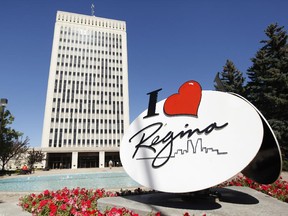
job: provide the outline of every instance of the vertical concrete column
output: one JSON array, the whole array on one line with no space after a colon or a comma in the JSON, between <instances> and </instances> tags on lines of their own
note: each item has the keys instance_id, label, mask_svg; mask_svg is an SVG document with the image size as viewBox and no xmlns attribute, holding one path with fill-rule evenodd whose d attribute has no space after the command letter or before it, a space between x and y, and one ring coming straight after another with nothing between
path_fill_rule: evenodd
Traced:
<instances>
[{"instance_id":1,"label":"vertical concrete column","mask_svg":"<svg viewBox=\"0 0 288 216\"><path fill-rule=\"evenodd\" d=\"M45 156L45 160L42 160L41 165L42 163L42 168L48 168L48 153L47 152L43 152Z\"/></svg>"},{"instance_id":2,"label":"vertical concrete column","mask_svg":"<svg viewBox=\"0 0 288 216\"><path fill-rule=\"evenodd\" d=\"M99 154L99 168L104 168L105 166L105 151L100 151Z\"/></svg>"},{"instance_id":3,"label":"vertical concrete column","mask_svg":"<svg viewBox=\"0 0 288 216\"><path fill-rule=\"evenodd\" d=\"M71 168L73 169L77 169L78 167L78 152L72 152L72 167Z\"/></svg>"}]
</instances>

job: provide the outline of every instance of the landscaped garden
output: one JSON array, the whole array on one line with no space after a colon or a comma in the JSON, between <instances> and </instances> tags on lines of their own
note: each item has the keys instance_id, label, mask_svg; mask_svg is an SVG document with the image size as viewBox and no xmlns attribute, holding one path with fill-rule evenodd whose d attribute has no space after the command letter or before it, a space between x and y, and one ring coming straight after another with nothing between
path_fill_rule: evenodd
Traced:
<instances>
[{"instance_id":1,"label":"landscaped garden","mask_svg":"<svg viewBox=\"0 0 288 216\"><path fill-rule=\"evenodd\" d=\"M282 177L281 177L276 181L272 184L265 185L263 184L259 184L244 176L237 176L237 177L220 185L221 187L228 186L242 186L249 187L256 190L266 194L284 202L288 202L288 182L282 179Z\"/></svg>"},{"instance_id":2,"label":"landscaped garden","mask_svg":"<svg viewBox=\"0 0 288 216\"><path fill-rule=\"evenodd\" d=\"M24 210L29 212L33 215L66 216L72 215L79 216L88 216L92 215L101 216L137 216L137 214L125 208L118 208L114 207L103 212L100 212L97 208L97 201L99 198L108 197L121 196L127 192L110 192L103 189L90 190L83 188L70 189L64 188L60 190L54 191L46 190L39 194L32 193L19 199L19 204ZM280 177L275 183L268 185L259 184L246 177L238 176L239 177L219 185L219 187L232 186L242 186L249 187L278 199L284 202L288 202L288 182L284 180ZM133 192L128 192L131 194L140 194L146 192L139 189L137 189ZM161 216L161 212L151 212L148 216ZM185 213L184 216L190 216L190 213Z\"/></svg>"}]
</instances>

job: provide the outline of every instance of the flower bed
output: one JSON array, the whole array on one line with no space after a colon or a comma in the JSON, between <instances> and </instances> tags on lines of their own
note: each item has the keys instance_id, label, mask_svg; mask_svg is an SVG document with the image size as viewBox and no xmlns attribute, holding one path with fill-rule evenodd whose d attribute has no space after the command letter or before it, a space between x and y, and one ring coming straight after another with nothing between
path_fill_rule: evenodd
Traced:
<instances>
[{"instance_id":1,"label":"flower bed","mask_svg":"<svg viewBox=\"0 0 288 216\"><path fill-rule=\"evenodd\" d=\"M280 200L286 202L288 202L288 182L283 180L281 176L277 181L272 184L267 185L261 184L259 184L248 178L244 176L237 176L237 177L227 182L225 182L218 186L221 186L219 187L232 186L243 186L252 188L256 190L264 193Z\"/></svg>"},{"instance_id":2,"label":"flower bed","mask_svg":"<svg viewBox=\"0 0 288 216\"><path fill-rule=\"evenodd\" d=\"M79 216L139 216L139 215L125 208L118 208L114 207L103 212L97 211L97 199L104 197L113 197L119 195L138 194L154 192L152 191L143 191L138 188L134 192L124 191L115 193L111 192L106 192L104 189L88 190L84 188L76 188L71 190L67 188L64 188L55 192L53 191L46 190L38 195L34 193L24 196L19 199L19 204L24 210L29 212L33 215L42 216L71 216L69 215ZM161 216L160 212L153 213L151 212L148 216ZM190 214L186 212L183 216L190 216Z\"/></svg>"},{"instance_id":3,"label":"flower bed","mask_svg":"<svg viewBox=\"0 0 288 216\"><path fill-rule=\"evenodd\" d=\"M64 188L61 190L57 190L56 192L47 190L37 195L33 193L29 195L19 198L19 204L24 210L29 212L33 215L47 215L52 216L57 215L61 216L76 215L80 216L93 215L104 215L98 211L96 207L98 199L104 197L112 197L117 194L111 192L107 192L102 189L90 190L77 188L70 190L68 188ZM127 214L130 212L128 210L124 213L128 213L125 215L134 215L132 214ZM112 212L115 212L115 209L111 209ZM123 213L126 210L122 210Z\"/></svg>"},{"instance_id":4,"label":"flower bed","mask_svg":"<svg viewBox=\"0 0 288 216\"><path fill-rule=\"evenodd\" d=\"M102 216L136 216L138 215L127 209L123 208L114 208L108 209L104 212L100 212L97 208L97 199L104 197L112 197L116 196L116 193L110 192L106 192L104 189L88 190L84 188L76 188L71 190L67 188L63 188L63 189L55 191L57 192L47 190L37 195L33 193L29 195L19 198L19 204L24 210L29 212L33 215L46 216L67 216L71 215L80 216L87 216L91 215Z\"/></svg>"},{"instance_id":5,"label":"flower bed","mask_svg":"<svg viewBox=\"0 0 288 216\"><path fill-rule=\"evenodd\" d=\"M24 210L29 212L33 215L46 216L46 215L53 216L68 216L72 215L79 216L88 216L92 215L99 216L137 216L139 215L125 208L115 208L108 209L104 212L97 211L97 199L104 197L113 197L119 195L141 194L147 192L137 189L133 192L129 191L123 191L116 193L103 190L105 189L88 190L84 188L76 188L71 190L67 188L63 188L62 190L52 191L46 190L38 195L33 193L29 195L19 198L19 204ZM268 185L258 184L250 179L242 176L238 176L232 180L219 185L219 187L232 186L246 186L262 192L285 202L288 202L288 181L283 181L281 177L275 183ZM155 213L150 213L149 216L161 216L160 212ZM185 213L184 216L190 216L189 213Z\"/></svg>"}]
</instances>

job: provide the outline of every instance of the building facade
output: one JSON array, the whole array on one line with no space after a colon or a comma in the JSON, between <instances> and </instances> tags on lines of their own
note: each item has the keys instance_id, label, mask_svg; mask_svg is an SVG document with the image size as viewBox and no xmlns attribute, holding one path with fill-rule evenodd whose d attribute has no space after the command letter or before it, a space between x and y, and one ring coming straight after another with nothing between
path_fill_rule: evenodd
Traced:
<instances>
[{"instance_id":1,"label":"building facade","mask_svg":"<svg viewBox=\"0 0 288 216\"><path fill-rule=\"evenodd\" d=\"M41 147L43 152L47 153L45 166L51 169L58 168L73 168L106 167L111 159L115 164L120 162L119 155L120 142L125 130L129 125L128 69L126 23L122 21L59 11L58 10L56 18L49 74Z\"/></svg>"}]
</instances>

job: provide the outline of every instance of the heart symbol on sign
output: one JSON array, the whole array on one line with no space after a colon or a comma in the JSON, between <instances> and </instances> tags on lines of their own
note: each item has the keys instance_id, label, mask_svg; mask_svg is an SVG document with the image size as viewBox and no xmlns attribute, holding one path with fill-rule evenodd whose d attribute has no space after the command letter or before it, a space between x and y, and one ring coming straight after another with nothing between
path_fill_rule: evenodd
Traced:
<instances>
[{"instance_id":1,"label":"heart symbol on sign","mask_svg":"<svg viewBox=\"0 0 288 216\"><path fill-rule=\"evenodd\" d=\"M202 89L199 83L193 80L190 80L181 85L181 86L178 91L178 93L172 95L167 98L164 104L164 113L168 115L190 115L197 116L198 110L198 108L200 104L202 93Z\"/></svg>"}]
</instances>

